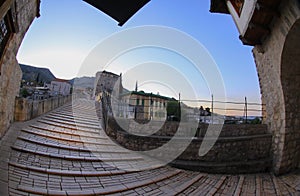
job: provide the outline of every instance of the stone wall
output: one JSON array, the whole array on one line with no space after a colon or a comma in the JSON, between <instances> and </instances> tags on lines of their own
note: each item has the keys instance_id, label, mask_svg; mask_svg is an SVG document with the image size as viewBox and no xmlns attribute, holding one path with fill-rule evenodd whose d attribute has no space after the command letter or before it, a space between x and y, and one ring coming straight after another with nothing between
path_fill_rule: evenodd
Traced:
<instances>
[{"instance_id":1,"label":"stone wall","mask_svg":"<svg viewBox=\"0 0 300 196\"><path fill-rule=\"evenodd\" d=\"M224 125L220 136L211 150L204 156L200 157L198 154L199 149L207 129L208 125L200 124L196 134L198 137L193 139L191 143L181 155L177 159L170 163L172 165L181 168L216 173L246 173L265 172L270 170L272 164L271 155L271 151L272 135L267 133L267 125ZM141 136L130 134L122 129L113 118L108 118L106 129L106 133L121 146L134 151L145 151L155 149L167 143L172 137L176 131L178 126L178 122L166 122L162 128L157 133L150 136ZM178 148L169 150L177 151L182 146L180 146L185 137L175 138L178 143Z\"/></svg>"},{"instance_id":2,"label":"stone wall","mask_svg":"<svg viewBox=\"0 0 300 196\"><path fill-rule=\"evenodd\" d=\"M70 95L68 96L60 96L47 99L43 100L34 100L22 98L17 98L15 101L14 121L25 121L30 120L48 112L61 106L67 103L71 102L71 100L72 96Z\"/></svg>"},{"instance_id":3,"label":"stone wall","mask_svg":"<svg viewBox=\"0 0 300 196\"><path fill-rule=\"evenodd\" d=\"M151 124L149 120L140 121L142 120L128 119L114 117L119 122L117 123L122 124L122 128L126 130L130 130L130 134L131 133L138 135L148 135L152 133L152 129L157 131L152 135L163 136L174 136L176 133L179 126L179 122L173 121L157 121L151 120ZM222 131L220 135L222 137L228 137L243 136L263 134L267 133L267 125L255 124L241 124L237 125L233 124L227 124L223 126ZM194 129L195 125L194 123L186 122L180 122L180 125L186 129L185 133L180 134L176 134L183 137L193 135L195 134L198 137L204 137L207 129L209 125L204 123L200 123L197 129ZM141 126L141 124L148 124L145 126Z\"/></svg>"},{"instance_id":4,"label":"stone wall","mask_svg":"<svg viewBox=\"0 0 300 196\"><path fill-rule=\"evenodd\" d=\"M0 68L1 68L0 83L0 138L5 134L14 118L14 111L15 97L18 95L22 73L16 58L17 53L26 32L34 19L38 13L39 7L39 0L16 0L15 3L16 12L17 16L18 32L13 34L7 45L2 57Z\"/></svg>"},{"instance_id":5,"label":"stone wall","mask_svg":"<svg viewBox=\"0 0 300 196\"><path fill-rule=\"evenodd\" d=\"M282 174L297 168L299 163L300 137L300 121L299 105L300 99L300 71L299 67L300 57L300 2L295 0L282 1L282 4L279 8L280 14L270 26L271 30L269 37L260 46L256 46L253 50L260 82L262 98L262 103L266 106L265 122L268 126L269 131L273 134L273 166L275 174Z\"/></svg>"}]
</instances>

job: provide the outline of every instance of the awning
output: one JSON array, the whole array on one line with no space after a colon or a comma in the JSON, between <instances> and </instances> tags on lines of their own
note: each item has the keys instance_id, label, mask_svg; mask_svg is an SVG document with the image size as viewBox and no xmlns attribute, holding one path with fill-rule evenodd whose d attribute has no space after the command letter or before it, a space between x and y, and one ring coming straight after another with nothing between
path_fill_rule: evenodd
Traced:
<instances>
[{"instance_id":1,"label":"awning","mask_svg":"<svg viewBox=\"0 0 300 196\"><path fill-rule=\"evenodd\" d=\"M138 11L151 0L84 0L84 1L100 10L119 22L118 26L122 26L125 23Z\"/></svg>"}]
</instances>

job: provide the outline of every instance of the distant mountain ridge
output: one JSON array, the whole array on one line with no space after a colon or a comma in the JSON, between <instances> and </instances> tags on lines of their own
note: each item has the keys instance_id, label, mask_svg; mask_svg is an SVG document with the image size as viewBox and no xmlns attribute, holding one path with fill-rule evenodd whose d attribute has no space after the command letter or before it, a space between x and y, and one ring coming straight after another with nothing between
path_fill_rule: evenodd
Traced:
<instances>
[{"instance_id":1,"label":"distant mountain ridge","mask_svg":"<svg viewBox=\"0 0 300 196\"><path fill-rule=\"evenodd\" d=\"M31 66L32 65L19 64L23 74L22 76L22 80L24 80L27 82L32 82L42 84L46 83L50 83L54 80L57 79L51 71L47 68L43 68ZM76 87L87 88L94 88L95 77L89 77L86 76L82 77L77 77L70 80L69 81L72 85Z\"/></svg>"},{"instance_id":2,"label":"distant mountain ridge","mask_svg":"<svg viewBox=\"0 0 300 196\"><path fill-rule=\"evenodd\" d=\"M91 88L93 89L94 87L95 77L89 77L86 76L82 77L77 77L71 80L70 81L71 84L75 87L87 88Z\"/></svg>"},{"instance_id":3,"label":"distant mountain ridge","mask_svg":"<svg viewBox=\"0 0 300 196\"><path fill-rule=\"evenodd\" d=\"M46 83L50 83L56 78L52 72L47 68L41 68L28 65L20 64L19 64L23 74L22 76L22 80L24 80L28 82L34 82L43 84Z\"/></svg>"}]
</instances>

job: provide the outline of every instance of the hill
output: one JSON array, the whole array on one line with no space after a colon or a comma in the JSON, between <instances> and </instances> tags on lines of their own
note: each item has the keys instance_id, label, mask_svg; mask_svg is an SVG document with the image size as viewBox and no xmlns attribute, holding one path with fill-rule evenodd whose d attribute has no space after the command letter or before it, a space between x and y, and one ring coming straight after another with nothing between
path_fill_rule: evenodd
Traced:
<instances>
[{"instance_id":1,"label":"hill","mask_svg":"<svg viewBox=\"0 0 300 196\"><path fill-rule=\"evenodd\" d=\"M78 78L78 77L71 80L70 81L71 84L75 87L88 88L92 88L93 90L94 86L95 77L82 77Z\"/></svg>"},{"instance_id":2,"label":"hill","mask_svg":"<svg viewBox=\"0 0 300 196\"><path fill-rule=\"evenodd\" d=\"M29 65L19 64L23 74L22 76L22 80L24 80L28 82L36 82L41 84L48 83L52 83L50 82L56 78L51 71L47 68L42 68L30 66Z\"/></svg>"}]
</instances>

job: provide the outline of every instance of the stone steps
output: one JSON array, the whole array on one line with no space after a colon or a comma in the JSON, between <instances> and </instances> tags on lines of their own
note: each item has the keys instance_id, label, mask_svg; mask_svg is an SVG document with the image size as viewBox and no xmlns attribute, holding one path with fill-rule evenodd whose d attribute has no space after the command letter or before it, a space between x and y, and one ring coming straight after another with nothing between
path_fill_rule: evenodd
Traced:
<instances>
[{"instance_id":1,"label":"stone steps","mask_svg":"<svg viewBox=\"0 0 300 196\"><path fill-rule=\"evenodd\" d=\"M41 116L41 120L43 120L47 122L59 123L59 124L72 126L75 127L75 126L81 128L96 129L96 130L101 129L102 129L100 125L99 124L93 125L94 124L83 123L78 121L70 120L64 120L57 118L50 117L46 116L42 117Z\"/></svg>"},{"instance_id":2,"label":"stone steps","mask_svg":"<svg viewBox=\"0 0 300 196\"><path fill-rule=\"evenodd\" d=\"M75 116L85 118L95 118L95 115L97 111L93 108L85 109L81 108L81 106L78 107L74 106L68 106L70 107L66 107L59 110L54 111L56 112L63 113L67 113L73 115L71 116Z\"/></svg>"},{"instance_id":3,"label":"stone steps","mask_svg":"<svg viewBox=\"0 0 300 196\"><path fill-rule=\"evenodd\" d=\"M276 180L281 194L284 195L300 195L300 192L299 185L298 183L298 188L296 188L296 186L292 185L295 183L295 179L292 179L294 178L290 176L287 178L283 177L278 179L278 177ZM299 176L298 177L299 179Z\"/></svg>"},{"instance_id":4,"label":"stone steps","mask_svg":"<svg viewBox=\"0 0 300 196\"><path fill-rule=\"evenodd\" d=\"M86 135L72 134L65 132L65 133L63 132L51 130L47 130L37 129L33 127L34 128L28 129L22 129L22 132L25 132L34 134L51 138L57 138L63 140L79 142L89 143L104 144L108 144L112 142L109 142L109 138L105 137L95 136Z\"/></svg>"},{"instance_id":5,"label":"stone steps","mask_svg":"<svg viewBox=\"0 0 300 196\"><path fill-rule=\"evenodd\" d=\"M26 170L30 171L34 171L36 172L49 174L53 175L66 176L93 177L110 176L117 175L128 174L136 172L140 172L146 170L150 170L160 168L158 167L150 167L146 169L142 170L130 170L132 171L119 170L99 171L82 171L64 170L54 169L44 168L27 165L25 165L17 163L9 162L9 165L15 167Z\"/></svg>"},{"instance_id":6,"label":"stone steps","mask_svg":"<svg viewBox=\"0 0 300 196\"><path fill-rule=\"evenodd\" d=\"M184 172L181 176L178 175L171 178L163 182L165 184L163 185L156 185L159 187L153 189L153 190L146 193L143 193L143 195L153 195L157 194L168 195L177 195L183 192L191 186L196 182L200 180L205 174L193 174Z\"/></svg>"},{"instance_id":7,"label":"stone steps","mask_svg":"<svg viewBox=\"0 0 300 196\"><path fill-rule=\"evenodd\" d=\"M98 125L99 121L98 116L97 118L93 118L93 120L80 117L77 117L73 115L69 116L71 115L65 115L57 113L50 113L46 115L43 117L56 118L59 120L68 120L72 121L77 120L89 125L91 124L92 125Z\"/></svg>"},{"instance_id":8,"label":"stone steps","mask_svg":"<svg viewBox=\"0 0 300 196\"><path fill-rule=\"evenodd\" d=\"M94 154L88 154L91 156L77 156L60 154L54 153L50 153L42 151L34 150L21 147L17 146L12 146L12 149L18 151L27 153L31 153L36 155L49 157L54 158L69 160L74 161L105 161L109 162L130 161L134 161L143 160L143 158L141 157L128 157L130 156L122 157L103 157L103 154L98 154L92 153ZM92 156L95 155L97 156Z\"/></svg>"},{"instance_id":9,"label":"stone steps","mask_svg":"<svg viewBox=\"0 0 300 196\"><path fill-rule=\"evenodd\" d=\"M79 122L81 122L87 124L91 123L91 124L95 125L99 125L99 120L92 120L77 118L73 116L70 116L58 114L49 113L51 114L46 115L46 117L53 118L61 120L72 121L74 122L75 120Z\"/></svg>"},{"instance_id":10,"label":"stone steps","mask_svg":"<svg viewBox=\"0 0 300 196\"><path fill-rule=\"evenodd\" d=\"M54 111L49 114L55 115L67 117L72 118L84 119L88 121L94 122L99 120L98 116L91 116L93 115L87 116L81 116L77 114L73 114L73 112L58 111Z\"/></svg>"},{"instance_id":11,"label":"stone steps","mask_svg":"<svg viewBox=\"0 0 300 196\"><path fill-rule=\"evenodd\" d=\"M44 119L40 119L36 121L38 122L38 123L51 126L60 128L64 128L74 130L88 131L92 131L96 129L92 129L80 127L68 125L59 123L55 123L50 121L42 120ZM102 129L98 129L96 130L100 130Z\"/></svg>"},{"instance_id":12,"label":"stone steps","mask_svg":"<svg viewBox=\"0 0 300 196\"><path fill-rule=\"evenodd\" d=\"M300 174L277 177L269 174L237 175L216 175L182 170L163 165L156 161L120 147L112 141L101 128L97 129L89 125L97 122L93 104L87 101L74 101L73 105L67 105L47 114L39 119L40 122L34 122L27 128L23 128L14 145L13 144L9 165L9 189L11 195L105 195L109 194L114 195L236 195L300 195ZM76 126L75 119L82 125L87 127ZM213 166L208 162L206 167Z\"/></svg>"},{"instance_id":13,"label":"stone steps","mask_svg":"<svg viewBox=\"0 0 300 196\"><path fill-rule=\"evenodd\" d=\"M66 128L70 129L77 130L78 127L81 130L99 130L103 129L99 126L100 127L94 127L90 126L92 127L76 124L78 123L73 123L60 121L47 119L43 118L42 118L38 120L38 122L43 123L49 125L58 126L56 127Z\"/></svg>"},{"instance_id":14,"label":"stone steps","mask_svg":"<svg viewBox=\"0 0 300 196\"><path fill-rule=\"evenodd\" d=\"M211 175L213 176L207 175L205 175L196 182L190 187L189 186L189 190L185 190L188 192L188 195L209 195L210 191L214 190L214 191L216 190L212 188L216 188L218 186L218 182L219 182L221 178L225 178L222 176L217 176Z\"/></svg>"},{"instance_id":15,"label":"stone steps","mask_svg":"<svg viewBox=\"0 0 300 196\"><path fill-rule=\"evenodd\" d=\"M86 130L76 130L64 128L62 128L51 126L54 128L50 128L49 126L46 127L41 124L36 124L38 125L30 125L29 127L34 129L35 130L41 130L43 131L57 133L67 135L68 135L87 136L96 138L101 139L106 139L108 138L105 134L103 130L96 131Z\"/></svg>"},{"instance_id":16,"label":"stone steps","mask_svg":"<svg viewBox=\"0 0 300 196\"><path fill-rule=\"evenodd\" d=\"M236 191L239 180L239 177L241 176L230 176L228 175L222 184L215 193L214 195L234 195L235 191Z\"/></svg>"},{"instance_id":17,"label":"stone steps","mask_svg":"<svg viewBox=\"0 0 300 196\"><path fill-rule=\"evenodd\" d=\"M29 143L33 143L39 145L43 145L49 147L57 148L61 149L77 151L84 152L101 153L118 153L120 154L129 153L129 152L125 150L121 150L115 149L116 150L106 149L108 148L101 149L101 147L96 149L94 148L84 148L71 146L67 145L59 144L54 144L46 141L36 140L31 139L21 136L19 136L18 139L25 141Z\"/></svg>"},{"instance_id":18,"label":"stone steps","mask_svg":"<svg viewBox=\"0 0 300 196\"><path fill-rule=\"evenodd\" d=\"M237 186L234 193L234 196L238 196L242 194L241 193L245 178L243 177L245 176L240 176L239 179Z\"/></svg>"},{"instance_id":19,"label":"stone steps","mask_svg":"<svg viewBox=\"0 0 300 196\"><path fill-rule=\"evenodd\" d=\"M62 142L77 144L90 145L109 145L114 146L116 145L112 143L107 140L102 140L98 141L92 140L94 141L88 140L84 140L84 138L76 139L68 137L63 137L58 134L52 134L52 135L45 133L35 131L24 129L22 129L22 133L23 132L31 134L34 134L38 136L47 137L47 138L56 140Z\"/></svg>"},{"instance_id":20,"label":"stone steps","mask_svg":"<svg viewBox=\"0 0 300 196\"><path fill-rule=\"evenodd\" d=\"M38 136L43 137L60 142L70 144L68 143L75 145L79 144L86 145L113 145L113 144L101 142L98 142L84 141L81 139L72 139L64 137L62 137L59 135L52 135L45 133L35 131L24 129L22 129L22 132L29 134L32 134L34 137L35 135Z\"/></svg>"},{"instance_id":21,"label":"stone steps","mask_svg":"<svg viewBox=\"0 0 300 196\"><path fill-rule=\"evenodd\" d=\"M20 185L18 185L18 190L33 194L46 195L77 195L87 196L90 195L104 195L122 192L140 187L146 186L162 181L171 177L179 174L181 171L177 170L171 170L171 171L156 175L157 176L152 176L152 178L143 180L137 180L129 183L116 185L114 186L110 186L102 188L91 188L87 190L75 191L70 189L65 191L61 190L53 190L36 187L32 187Z\"/></svg>"}]
</instances>

